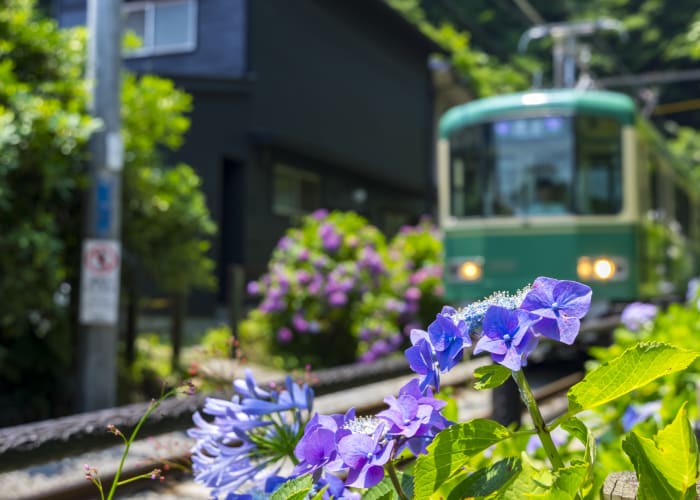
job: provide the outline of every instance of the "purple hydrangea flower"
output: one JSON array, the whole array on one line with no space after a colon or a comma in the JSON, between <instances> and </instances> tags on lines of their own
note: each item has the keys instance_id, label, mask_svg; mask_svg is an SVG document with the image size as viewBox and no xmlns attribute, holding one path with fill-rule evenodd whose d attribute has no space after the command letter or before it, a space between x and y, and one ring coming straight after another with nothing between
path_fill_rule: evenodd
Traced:
<instances>
[{"instance_id":1,"label":"purple hydrangea flower","mask_svg":"<svg viewBox=\"0 0 700 500\"><path fill-rule=\"evenodd\" d=\"M484 317L483 324L483 334L475 346L473 351L474 355L485 351L491 353L492 359L514 371L520 370L522 366L526 365L528 355L537 346L537 338L531 330L532 325L539 320L539 316L521 309L511 310L498 306L490 306Z\"/></svg>"},{"instance_id":2,"label":"purple hydrangea flower","mask_svg":"<svg viewBox=\"0 0 700 500\"><path fill-rule=\"evenodd\" d=\"M625 432L629 432L635 425L648 419L649 417L658 415L661 408L661 400L640 404L633 404L628 406L623 414L621 423Z\"/></svg>"},{"instance_id":3,"label":"purple hydrangea flower","mask_svg":"<svg viewBox=\"0 0 700 500\"><path fill-rule=\"evenodd\" d=\"M345 424L344 429L347 433L341 434L337 444L338 454L348 468L346 485L352 487L369 488L381 482L384 476L384 466L391 457L395 441L387 440L385 432L386 423L375 417L359 417Z\"/></svg>"},{"instance_id":4,"label":"purple hydrangea flower","mask_svg":"<svg viewBox=\"0 0 700 500\"><path fill-rule=\"evenodd\" d=\"M626 306L622 312L620 320L623 325L628 329L632 331L638 331L645 325L651 322L656 316L658 312L658 307L653 304L638 302L633 302Z\"/></svg>"},{"instance_id":5,"label":"purple hydrangea flower","mask_svg":"<svg viewBox=\"0 0 700 500\"><path fill-rule=\"evenodd\" d=\"M316 209L311 215L311 217L319 221L324 219L325 218L329 215L329 211L326 209Z\"/></svg>"},{"instance_id":6,"label":"purple hydrangea flower","mask_svg":"<svg viewBox=\"0 0 700 500\"><path fill-rule=\"evenodd\" d=\"M397 449L397 454L405 445L416 455L426 452L426 446L435 436L439 432L451 424L440 413L447 403L433 398L430 390L425 396L421 391L418 379L412 379L399 390L398 398L392 395L384 399L389 408L377 414L378 417L386 419L389 423L388 434L404 438L403 442Z\"/></svg>"},{"instance_id":7,"label":"purple hydrangea flower","mask_svg":"<svg viewBox=\"0 0 700 500\"><path fill-rule=\"evenodd\" d=\"M246 289L248 294L251 295L259 295L261 291L261 289L260 284L256 281L252 281L247 284L247 285Z\"/></svg>"},{"instance_id":8,"label":"purple hydrangea flower","mask_svg":"<svg viewBox=\"0 0 700 500\"><path fill-rule=\"evenodd\" d=\"M361 500L361 494L347 489L343 481L338 477L332 474L328 473L314 484L314 487L310 495L311 498L315 498L315 493L323 488L327 486L327 490L322 494L322 500Z\"/></svg>"},{"instance_id":9,"label":"purple hydrangea flower","mask_svg":"<svg viewBox=\"0 0 700 500\"><path fill-rule=\"evenodd\" d=\"M299 332L303 333L308 331L309 327L309 323L308 322L301 313L295 313L292 318L292 324L295 329Z\"/></svg>"},{"instance_id":10,"label":"purple hydrangea flower","mask_svg":"<svg viewBox=\"0 0 700 500\"><path fill-rule=\"evenodd\" d=\"M417 329L411 331L411 337L412 347L405 350L405 355L408 361L410 368L416 373L424 376L420 386L421 391L425 391L427 387L432 387L435 391L439 391L440 383L440 366L437 359L437 354L434 349L426 332Z\"/></svg>"},{"instance_id":11,"label":"purple hydrangea flower","mask_svg":"<svg viewBox=\"0 0 700 500\"><path fill-rule=\"evenodd\" d=\"M346 293L339 291L335 291L328 296L328 304L334 307L340 307L346 304L348 300Z\"/></svg>"},{"instance_id":12,"label":"purple hydrangea flower","mask_svg":"<svg viewBox=\"0 0 700 500\"><path fill-rule=\"evenodd\" d=\"M329 416L315 414L307 424L304 430L304 434L295 446L294 453L299 460L293 471L293 475L300 475L317 471L326 466L331 470L340 470L343 462L338 460L336 444L337 440L336 435L345 422L354 419L354 409L343 416L339 415Z\"/></svg>"},{"instance_id":13,"label":"purple hydrangea flower","mask_svg":"<svg viewBox=\"0 0 700 500\"><path fill-rule=\"evenodd\" d=\"M293 332L287 327L283 326L278 329L276 337L278 342L283 343L288 343L292 341L293 337Z\"/></svg>"},{"instance_id":14,"label":"purple hydrangea flower","mask_svg":"<svg viewBox=\"0 0 700 500\"><path fill-rule=\"evenodd\" d=\"M453 321L453 319L441 313L437 315L436 320L429 325L427 331L430 343L435 351L438 363L442 372L448 371L462 359L464 349L472 344L466 325L463 321Z\"/></svg>"},{"instance_id":15,"label":"purple hydrangea flower","mask_svg":"<svg viewBox=\"0 0 700 500\"><path fill-rule=\"evenodd\" d=\"M386 421L373 417L356 417L353 408L344 415L323 416L315 414L304 430L304 434L296 446L294 452L299 461L292 473L296 475L310 473L318 479L321 470L334 472L347 471L346 486L368 488L380 482L384 476L383 466L389 459L393 450L394 442L386 438Z\"/></svg>"},{"instance_id":16,"label":"purple hydrangea flower","mask_svg":"<svg viewBox=\"0 0 700 500\"><path fill-rule=\"evenodd\" d=\"M420 289L414 286L412 286L407 289L404 296L406 300L412 301L416 301L420 299L421 297L421 293Z\"/></svg>"},{"instance_id":17,"label":"purple hydrangea flower","mask_svg":"<svg viewBox=\"0 0 700 500\"><path fill-rule=\"evenodd\" d=\"M573 343L580 329L580 320L589 311L592 293L590 287L574 281L560 280L544 277L538 277L525 297L520 308L543 317L535 328L537 332L545 336L569 345Z\"/></svg>"},{"instance_id":18,"label":"purple hydrangea flower","mask_svg":"<svg viewBox=\"0 0 700 500\"><path fill-rule=\"evenodd\" d=\"M339 249L342 242L342 237L335 229L333 225L328 223L323 223L319 230L319 234L321 238L323 247L326 251L334 252Z\"/></svg>"}]
</instances>

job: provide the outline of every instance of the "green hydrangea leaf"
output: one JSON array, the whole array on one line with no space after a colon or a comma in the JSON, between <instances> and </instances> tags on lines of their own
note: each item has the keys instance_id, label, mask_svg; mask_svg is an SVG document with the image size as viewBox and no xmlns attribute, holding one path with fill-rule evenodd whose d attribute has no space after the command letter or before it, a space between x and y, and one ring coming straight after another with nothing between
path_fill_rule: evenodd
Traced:
<instances>
[{"instance_id":1,"label":"green hydrangea leaf","mask_svg":"<svg viewBox=\"0 0 700 500\"><path fill-rule=\"evenodd\" d=\"M601 365L587 375L568 391L569 413L573 414L605 404L646 385L651 382L663 376L683 370L697 358L699 353L681 349L668 344L653 342L649 343L640 343L628 349L618 357Z\"/></svg>"},{"instance_id":2,"label":"green hydrangea leaf","mask_svg":"<svg viewBox=\"0 0 700 500\"><path fill-rule=\"evenodd\" d=\"M671 424L662 429L651 440L633 431L625 438L622 444L623 449L633 463L639 480L638 497L642 499L696 499L696 482L698 478L698 446L684 405Z\"/></svg>"},{"instance_id":3,"label":"green hydrangea leaf","mask_svg":"<svg viewBox=\"0 0 700 500\"><path fill-rule=\"evenodd\" d=\"M475 389L480 390L495 388L503 384L512 374L511 370L504 366L499 364L492 364L478 367L474 372L475 381L474 386Z\"/></svg>"},{"instance_id":4,"label":"green hydrangea leaf","mask_svg":"<svg viewBox=\"0 0 700 500\"><path fill-rule=\"evenodd\" d=\"M390 479L387 475L381 482L363 493L362 498L364 500L397 500L399 497ZM402 490L408 498L413 498L413 477L408 474L397 472L397 477Z\"/></svg>"},{"instance_id":5,"label":"green hydrangea leaf","mask_svg":"<svg viewBox=\"0 0 700 500\"><path fill-rule=\"evenodd\" d=\"M470 475L459 476L442 487L439 493L439 497L449 500L461 500L465 498L482 497L493 494L504 487L512 481L522 471L521 459L514 457L509 457L499 461L488 467L477 470Z\"/></svg>"},{"instance_id":6,"label":"green hydrangea leaf","mask_svg":"<svg viewBox=\"0 0 700 500\"><path fill-rule=\"evenodd\" d=\"M571 434L585 446L584 453L584 463L587 469L583 484L587 484L588 488L583 488L582 492L585 496L593 485L594 468L596 457L596 442L593 434L582 421L574 417L563 423L561 427Z\"/></svg>"},{"instance_id":7,"label":"green hydrangea leaf","mask_svg":"<svg viewBox=\"0 0 700 500\"><path fill-rule=\"evenodd\" d=\"M427 499L445 483L454 478L457 473L463 473L463 468L471 457L497 443L510 437L511 433L507 428L492 420L486 419L475 419L468 422L457 424L440 432L428 447L428 453L418 457L415 469L415 499Z\"/></svg>"},{"instance_id":8,"label":"green hydrangea leaf","mask_svg":"<svg viewBox=\"0 0 700 500\"><path fill-rule=\"evenodd\" d=\"M499 500L521 500L532 496L541 495L545 495L549 492L554 481L554 478L551 471L547 468L541 470L534 467L529 461L526 455L523 452L521 463L521 472L509 483L498 491L493 498Z\"/></svg>"},{"instance_id":9,"label":"green hydrangea leaf","mask_svg":"<svg viewBox=\"0 0 700 500\"><path fill-rule=\"evenodd\" d=\"M588 473L588 465L583 463L579 463L557 470L554 474L554 480L551 486L546 493L540 493L528 496L527 498L545 500L569 500L576 497L577 492L581 490L586 480Z\"/></svg>"},{"instance_id":10,"label":"green hydrangea leaf","mask_svg":"<svg viewBox=\"0 0 700 500\"><path fill-rule=\"evenodd\" d=\"M312 489L313 483L311 475L307 474L286 482L271 495L270 500L303 500Z\"/></svg>"}]
</instances>

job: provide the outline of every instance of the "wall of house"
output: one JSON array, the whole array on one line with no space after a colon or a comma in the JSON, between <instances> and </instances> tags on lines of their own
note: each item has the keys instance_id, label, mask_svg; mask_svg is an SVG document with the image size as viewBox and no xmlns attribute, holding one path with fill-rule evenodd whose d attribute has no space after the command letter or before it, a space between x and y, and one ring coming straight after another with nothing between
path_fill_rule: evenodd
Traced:
<instances>
[{"instance_id":1,"label":"wall of house","mask_svg":"<svg viewBox=\"0 0 700 500\"><path fill-rule=\"evenodd\" d=\"M256 77L252 127L301 147L310 142L317 151L364 174L391 182L398 187L425 190L431 162L432 99L426 51L411 44L394 29L373 18L366 2L327 2L316 0L299 0L295 2L270 0L263 2L252 2L250 6L250 67Z\"/></svg>"},{"instance_id":2,"label":"wall of house","mask_svg":"<svg viewBox=\"0 0 700 500\"><path fill-rule=\"evenodd\" d=\"M322 181L322 207L358 211L384 229L392 229L403 216L407 222L433 210L435 196L432 177L434 116L431 76L426 63L430 47L382 5L382 0L259 0L198 0L197 48L189 53L126 59L129 70L174 78L176 84L193 95L192 126L181 149L169 157L170 162L182 161L193 166L201 177L209 207L221 230L212 243L212 256L219 264L218 275L221 287L217 295L197 294L193 297L193 312L210 313L228 299L228 265L243 263L251 279L264 271L274 244L289 226L291 218L272 214L273 165L281 159L318 174ZM63 26L85 23L85 0L54 0L54 11ZM365 190L366 200L360 204L351 194L357 189Z\"/></svg>"},{"instance_id":3,"label":"wall of house","mask_svg":"<svg viewBox=\"0 0 700 500\"><path fill-rule=\"evenodd\" d=\"M409 221L433 210L434 188L431 172L433 160L432 133L433 127L432 86L427 66L428 50L415 44L397 24L387 24L387 19L371 17L376 10L367 0L353 3L312 0L268 0L264 2L251 2L249 9L249 67L254 79L251 109L250 131L263 143L257 146L285 152L293 159L292 163L320 174L323 179L323 202L326 208L357 210L383 229L396 229L387 225L393 215L405 215ZM271 215L270 184L275 152L253 156L254 171L249 178L249 192L261 194L248 200L247 265L254 270L264 269L266 258L276 239L289 224L289 218ZM361 205L352 199L352 191L359 188L366 190L367 198ZM260 226L269 229L261 234Z\"/></svg>"},{"instance_id":4,"label":"wall of house","mask_svg":"<svg viewBox=\"0 0 700 500\"><path fill-rule=\"evenodd\" d=\"M157 55L157 57L127 57L124 62L130 70L142 73L151 73L166 76L176 76L218 78L240 78L245 74L247 67L247 0L197 0L197 39L196 48L189 52ZM61 26L66 27L86 24L86 0L54 0L52 11Z\"/></svg>"}]
</instances>

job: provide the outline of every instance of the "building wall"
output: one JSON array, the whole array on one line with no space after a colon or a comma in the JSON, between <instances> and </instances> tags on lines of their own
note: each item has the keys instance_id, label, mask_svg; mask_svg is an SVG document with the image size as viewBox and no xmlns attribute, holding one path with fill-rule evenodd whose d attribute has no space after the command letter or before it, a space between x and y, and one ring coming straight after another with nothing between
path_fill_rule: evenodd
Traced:
<instances>
[{"instance_id":1,"label":"building wall","mask_svg":"<svg viewBox=\"0 0 700 500\"><path fill-rule=\"evenodd\" d=\"M247 0L196 0L197 8L197 41L195 50L183 53L165 54L152 57L127 57L124 62L130 70L142 73L150 73L168 76L179 76L236 79L245 75L247 64ZM86 24L86 0L54 0L52 11L62 27L68 27Z\"/></svg>"},{"instance_id":2,"label":"building wall","mask_svg":"<svg viewBox=\"0 0 700 500\"><path fill-rule=\"evenodd\" d=\"M424 190L431 159L429 140L432 123L431 90L426 51L408 43L385 25L381 25L368 14L372 9L358 8L367 1L350 3L316 0L270 0L263 2L252 2L250 6L250 67L256 78L252 127L301 146L311 141L315 150L362 173L387 180L398 186Z\"/></svg>"},{"instance_id":3,"label":"building wall","mask_svg":"<svg viewBox=\"0 0 700 500\"><path fill-rule=\"evenodd\" d=\"M281 159L318 174L322 181L321 205L325 208L358 211L384 229L395 229L396 221L409 221L432 211L435 197L432 177L434 121L432 83L427 61L431 46L379 0L258 0L198 0L197 46L194 52L126 59L127 68L140 73L153 73L174 79L177 85L193 95L191 126L182 148L170 157L170 162L182 161L193 166L201 177L208 205L221 231L212 243L211 256L217 261L220 290L216 295L198 294L193 297L194 312L208 313L228 299L228 268L232 263L245 266L248 280L264 272L272 248L293 220L272 213L273 164ZM85 23L85 0L55 0L54 11L63 26ZM352 195L357 188L365 191L367 199L360 204Z\"/></svg>"}]
</instances>

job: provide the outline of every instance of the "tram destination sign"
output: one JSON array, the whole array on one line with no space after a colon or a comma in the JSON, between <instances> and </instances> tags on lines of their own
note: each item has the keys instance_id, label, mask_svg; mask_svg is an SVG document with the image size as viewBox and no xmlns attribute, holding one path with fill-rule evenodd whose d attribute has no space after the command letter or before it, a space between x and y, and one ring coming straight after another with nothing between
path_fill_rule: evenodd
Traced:
<instances>
[{"instance_id":1,"label":"tram destination sign","mask_svg":"<svg viewBox=\"0 0 700 500\"><path fill-rule=\"evenodd\" d=\"M115 325L118 319L121 247L120 242L116 240L102 239L86 239L83 244L82 254L80 306L80 323L86 325Z\"/></svg>"}]
</instances>

